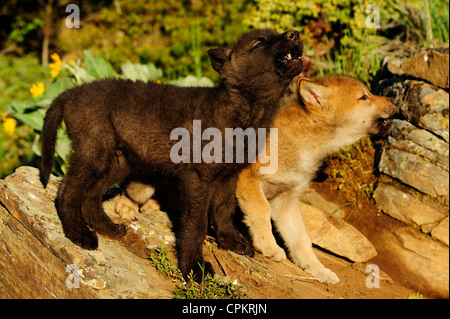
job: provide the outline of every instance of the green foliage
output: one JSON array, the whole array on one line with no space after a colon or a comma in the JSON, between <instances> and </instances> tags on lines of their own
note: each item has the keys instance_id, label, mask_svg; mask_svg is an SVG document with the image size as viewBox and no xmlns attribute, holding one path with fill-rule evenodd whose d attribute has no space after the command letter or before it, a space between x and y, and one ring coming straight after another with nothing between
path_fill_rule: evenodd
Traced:
<instances>
[{"instance_id":1,"label":"green foliage","mask_svg":"<svg viewBox=\"0 0 450 319\"><path fill-rule=\"evenodd\" d=\"M173 291L175 299L244 299L248 298L248 293L243 288L243 286L238 286L227 280L224 280L208 275L204 277L202 282L198 283L192 279L192 274L188 276L187 281L184 280L180 271L177 267L170 262L165 246L161 245L156 248L154 252L152 252L149 258L152 265L155 266L159 273L165 276L173 279L176 283L176 289Z\"/></svg>"},{"instance_id":2,"label":"green foliage","mask_svg":"<svg viewBox=\"0 0 450 319\"><path fill-rule=\"evenodd\" d=\"M421 294L418 292L412 294L407 298L410 299L425 299L422 294Z\"/></svg>"},{"instance_id":3,"label":"green foliage","mask_svg":"<svg viewBox=\"0 0 450 319\"><path fill-rule=\"evenodd\" d=\"M380 24L383 25L393 21L405 21L407 17L403 17L391 4L391 1L375 0L335 0L331 1L323 0L299 0L295 1L287 0L256 0L256 8L245 22L255 27L273 28L279 31L287 30L292 28L299 29L304 35L306 42L309 44L315 30L311 29L311 22L319 20L323 18L333 26L332 32L340 38L340 43L345 46L358 46L367 29L366 22L367 17L366 8L369 4L376 4L380 10ZM420 1L416 0L414 1L401 1L401 6L408 4L408 8L420 9ZM371 32L375 34L375 28Z\"/></svg>"},{"instance_id":4,"label":"green foliage","mask_svg":"<svg viewBox=\"0 0 450 319\"><path fill-rule=\"evenodd\" d=\"M424 20L423 13L423 1L416 0L412 1L396 0L335 0L331 1L323 0L255 0L256 4L251 15L244 22L253 27L271 28L281 31L296 29L300 31L305 45L305 55L312 57L314 67L321 76L325 73L350 75L357 77L368 85L379 68L382 57L381 47L388 40L375 28L370 28L366 25L366 21L372 21L369 15L373 11L365 12L368 4L375 4L379 9L380 26L388 25L392 23L404 25L423 42L424 38L420 19ZM439 14L435 11L432 18L434 22L433 27L448 31L448 12ZM325 52L319 55L318 51L319 46L326 47ZM420 16L419 22L411 22L416 15ZM446 2L448 8L448 0L430 1L431 2Z\"/></svg>"},{"instance_id":5,"label":"green foliage","mask_svg":"<svg viewBox=\"0 0 450 319\"><path fill-rule=\"evenodd\" d=\"M432 28L433 35L436 40L448 43L449 41L449 0L429 0L430 7L430 11Z\"/></svg>"},{"instance_id":6,"label":"green foliage","mask_svg":"<svg viewBox=\"0 0 450 319\"><path fill-rule=\"evenodd\" d=\"M10 40L15 42L19 42L19 43L24 41L26 36L31 32L39 28L42 28L44 24L42 20L38 18L34 18L31 22L27 22L24 20L23 16L19 15L18 15L15 22L13 22L11 26L12 30L10 34L9 33L9 38Z\"/></svg>"},{"instance_id":7,"label":"green foliage","mask_svg":"<svg viewBox=\"0 0 450 319\"><path fill-rule=\"evenodd\" d=\"M188 76L167 82L170 84L176 85L182 87L196 86L203 87L212 87L214 86L214 82L208 78L204 77L198 78L191 75L188 75Z\"/></svg>"},{"instance_id":8,"label":"green foliage","mask_svg":"<svg viewBox=\"0 0 450 319\"><path fill-rule=\"evenodd\" d=\"M40 136L42 129L45 113L54 98L67 89L77 85L104 78L110 77L146 81L159 81L163 75L163 71L151 63L147 64L132 63L128 61L121 64L121 74L117 73L109 62L100 57L97 57L88 51L84 51L85 59L83 68L80 58L76 62L68 63L62 62L62 72L53 80L45 86L45 93L36 97L31 97L27 93L27 98L23 100L13 100L6 108L6 114L12 117L16 120L20 127L24 127L28 132L23 142L24 148L28 150L28 155L35 158L41 156L40 145ZM66 133L63 125L58 131L56 149L56 163L55 174L62 175L66 172L68 159L71 151L71 145ZM171 81L171 84L183 86L213 86L213 82L209 79L204 77L198 78L191 76ZM6 153L5 147L0 142L0 155ZM4 158L8 159L11 156L17 156L17 153L13 152ZM9 172L14 165L8 165L5 173Z\"/></svg>"},{"instance_id":9,"label":"green foliage","mask_svg":"<svg viewBox=\"0 0 450 319\"><path fill-rule=\"evenodd\" d=\"M218 278L212 277L208 274L201 283L197 283L196 281L192 280L191 276L188 277L188 281L178 286L174 293L176 299L248 299L248 293L243 288L243 286L236 286L231 282L222 280Z\"/></svg>"},{"instance_id":10,"label":"green foliage","mask_svg":"<svg viewBox=\"0 0 450 319\"><path fill-rule=\"evenodd\" d=\"M50 77L47 70L40 65L38 59L32 54L28 54L19 59L7 55L0 57L0 115L4 113L7 105L14 100L24 100L30 96L29 89L31 84L41 79ZM0 178L9 174L22 163L22 165L32 164L34 158L33 153L28 151L30 143L34 138L34 131L29 127L19 127L15 129L13 135L8 134L5 129L0 119Z\"/></svg>"},{"instance_id":11,"label":"green foliage","mask_svg":"<svg viewBox=\"0 0 450 319\"><path fill-rule=\"evenodd\" d=\"M0 179L12 173L14 169L21 165L26 165L29 163L33 163L34 159L35 159L32 152L27 151L30 145L29 140L33 137L33 132L28 128L22 128L16 129L15 135L10 136L0 127Z\"/></svg>"},{"instance_id":12,"label":"green foliage","mask_svg":"<svg viewBox=\"0 0 450 319\"><path fill-rule=\"evenodd\" d=\"M329 51L325 54L326 63L325 64L326 68L319 64L318 63L317 70L318 73L322 78L325 74L346 75L354 76L369 86L369 90L371 81L380 68L382 56L378 51L378 49L381 45L381 39L372 37L366 37L366 33L363 33L363 38L362 38L359 46L341 46L337 49Z\"/></svg>"},{"instance_id":13,"label":"green foliage","mask_svg":"<svg viewBox=\"0 0 450 319\"><path fill-rule=\"evenodd\" d=\"M337 191L344 197L346 202L341 208L348 206L352 207L350 211L345 218L346 220L357 207L361 200L372 200L374 197L374 189L376 184L377 178L373 173L373 166L375 150L370 138L366 137L353 144L334 153L328 158L324 173L329 176L330 186L330 191Z\"/></svg>"},{"instance_id":14,"label":"green foliage","mask_svg":"<svg viewBox=\"0 0 450 319\"><path fill-rule=\"evenodd\" d=\"M94 79L98 79L110 77L116 78L120 76L115 72L110 63L102 58L98 57L98 58L88 51L85 50L84 53L86 58L85 61L87 73L93 77Z\"/></svg>"},{"instance_id":15,"label":"green foliage","mask_svg":"<svg viewBox=\"0 0 450 319\"><path fill-rule=\"evenodd\" d=\"M28 128L30 133L28 136L29 142L26 148L31 148L32 152L37 156L41 155L39 144L40 138L40 134L42 130L44 116L47 109L54 98L65 90L73 86L74 84L68 77L61 80L55 80L46 87L45 93L37 97L29 97L28 99L21 101L16 100L9 104L6 109L6 113L16 119L19 124ZM57 172L60 174L65 172L66 164L70 150L70 142L63 128L58 131L56 150L58 167Z\"/></svg>"},{"instance_id":16,"label":"green foliage","mask_svg":"<svg viewBox=\"0 0 450 319\"><path fill-rule=\"evenodd\" d=\"M4 111L7 105L13 100L22 100L30 96L29 89L32 84L43 79L49 79L50 77L47 69L41 66L37 57L33 54L28 54L18 58L7 55L0 57L0 111Z\"/></svg>"},{"instance_id":17,"label":"green foliage","mask_svg":"<svg viewBox=\"0 0 450 319\"><path fill-rule=\"evenodd\" d=\"M151 253L149 258L151 263L157 270L161 274L167 277L177 278L181 278L181 273L179 269L174 265L170 261L165 246L160 245Z\"/></svg>"},{"instance_id":18,"label":"green foliage","mask_svg":"<svg viewBox=\"0 0 450 319\"><path fill-rule=\"evenodd\" d=\"M138 80L145 81L150 81L162 78L163 74L162 70L155 67L154 64L149 64L145 65L137 63L132 63L128 61L121 64L121 69L124 77L130 79L134 81Z\"/></svg>"},{"instance_id":19,"label":"green foliage","mask_svg":"<svg viewBox=\"0 0 450 319\"><path fill-rule=\"evenodd\" d=\"M132 1L119 0L120 12L115 6L105 7L99 12L94 15L83 18L83 27L79 29L68 29L63 26L58 34L62 50L81 57L83 48L90 48L95 53L106 58L114 67L119 68L121 64L127 61L138 62L146 64L150 62L165 70L166 79L170 80L190 74L200 77L204 75L216 79L218 75L211 69L207 55L207 48L226 45L236 40L237 37L249 28L240 22L248 13L252 2L248 0L228 1L221 0L215 1L185 1L181 4L177 0L155 1L142 0Z\"/></svg>"}]
</instances>

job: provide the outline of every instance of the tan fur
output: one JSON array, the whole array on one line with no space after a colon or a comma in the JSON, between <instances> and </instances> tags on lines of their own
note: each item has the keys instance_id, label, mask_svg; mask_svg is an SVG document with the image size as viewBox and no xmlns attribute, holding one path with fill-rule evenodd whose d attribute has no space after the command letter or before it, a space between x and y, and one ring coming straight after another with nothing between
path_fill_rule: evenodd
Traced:
<instances>
[{"instance_id":1,"label":"tan fur","mask_svg":"<svg viewBox=\"0 0 450 319\"><path fill-rule=\"evenodd\" d=\"M156 190L152 186L134 181L127 183L126 190L127 195L123 194L121 195L116 203L115 207L116 213L118 213L121 218L128 220L134 219L139 210L142 212L152 212L161 209L157 201L151 198ZM133 199L132 202L126 195Z\"/></svg>"},{"instance_id":2,"label":"tan fur","mask_svg":"<svg viewBox=\"0 0 450 319\"><path fill-rule=\"evenodd\" d=\"M306 272L326 283L336 283L340 280L332 271L324 267L314 254L311 241L308 235L303 221L298 198L313 177L322 160L329 154L357 141L367 135L380 133L376 119L389 117L397 110L389 98L372 95L364 84L353 78L342 76L332 76L316 82L298 77L293 79L290 86L283 99L283 106L276 117L272 127L278 128L278 168L277 173L262 175L259 169L261 165L271 165L257 162L250 165L241 172L238 179L236 196L244 215L244 222L248 225L255 249L279 262L287 258L284 250L278 246L272 232L271 218L283 238L293 261ZM150 193L147 185L127 187L127 192L131 198L145 199L145 192ZM133 203L123 195L115 209L121 217L129 215L125 206ZM268 136L266 146L271 145ZM365 94L368 99L361 99ZM138 212L135 204L134 211Z\"/></svg>"},{"instance_id":3,"label":"tan fur","mask_svg":"<svg viewBox=\"0 0 450 319\"><path fill-rule=\"evenodd\" d=\"M333 272L322 265L313 252L311 241L306 231L300 209L298 198L313 177L322 160L329 154L370 134L379 133L375 120L381 117L388 118L396 111L390 99L372 95L364 84L352 78L340 76L334 76L315 82L300 78L294 79L290 87L294 100L288 93L286 100L287 106L281 109L272 126L278 128L278 170L275 174L259 175L259 163L252 164L240 173L237 186L237 196L239 204L244 213L244 221L249 227L255 249L278 261L284 260L286 256L282 248L277 245L271 229L270 219L274 220L275 226L283 238L293 261L308 273L323 282L336 283L340 281ZM368 95L366 100L359 99L364 95Z\"/></svg>"}]
</instances>

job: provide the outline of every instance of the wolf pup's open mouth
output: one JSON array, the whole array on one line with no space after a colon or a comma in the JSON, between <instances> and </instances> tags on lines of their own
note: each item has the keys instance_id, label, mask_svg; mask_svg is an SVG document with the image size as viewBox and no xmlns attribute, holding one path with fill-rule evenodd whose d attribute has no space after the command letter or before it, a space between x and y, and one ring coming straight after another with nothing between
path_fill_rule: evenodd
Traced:
<instances>
[{"instance_id":1,"label":"wolf pup's open mouth","mask_svg":"<svg viewBox=\"0 0 450 319\"><path fill-rule=\"evenodd\" d=\"M298 47L295 47L283 57L282 62L287 63L291 60L299 60L301 59L301 55L298 49Z\"/></svg>"},{"instance_id":2,"label":"wolf pup's open mouth","mask_svg":"<svg viewBox=\"0 0 450 319\"><path fill-rule=\"evenodd\" d=\"M376 135L381 136L385 136L389 131L392 125L392 118L378 118L376 121L378 132Z\"/></svg>"}]
</instances>

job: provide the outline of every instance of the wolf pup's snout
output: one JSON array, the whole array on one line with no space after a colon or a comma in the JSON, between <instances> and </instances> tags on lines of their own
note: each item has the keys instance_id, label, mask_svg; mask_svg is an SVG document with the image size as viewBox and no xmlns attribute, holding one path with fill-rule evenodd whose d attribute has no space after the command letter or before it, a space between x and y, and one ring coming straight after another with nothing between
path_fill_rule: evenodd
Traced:
<instances>
[{"instance_id":1,"label":"wolf pup's snout","mask_svg":"<svg viewBox=\"0 0 450 319\"><path fill-rule=\"evenodd\" d=\"M300 37L299 32L294 30L290 30L290 31L285 32L285 38L288 40L294 41L300 39Z\"/></svg>"},{"instance_id":2,"label":"wolf pup's snout","mask_svg":"<svg viewBox=\"0 0 450 319\"><path fill-rule=\"evenodd\" d=\"M390 97L389 96L388 101L390 104L389 112L390 116L391 117L398 112L398 106L395 99Z\"/></svg>"},{"instance_id":3,"label":"wolf pup's snout","mask_svg":"<svg viewBox=\"0 0 450 319\"><path fill-rule=\"evenodd\" d=\"M280 75L291 78L296 75L302 72L303 68L303 63L301 57L303 53L303 43L301 39L298 31L294 30L290 30L280 35L273 37L272 42L272 52L275 57L276 61L276 68Z\"/></svg>"},{"instance_id":4,"label":"wolf pup's snout","mask_svg":"<svg viewBox=\"0 0 450 319\"><path fill-rule=\"evenodd\" d=\"M378 129L378 136L382 136L386 135L389 131L392 125L392 118L397 112L397 106L394 99L389 97L378 97L384 101L384 106L383 111L381 115L376 121Z\"/></svg>"},{"instance_id":5,"label":"wolf pup's snout","mask_svg":"<svg viewBox=\"0 0 450 319\"><path fill-rule=\"evenodd\" d=\"M398 106L396 103L395 99L389 97L385 97L387 106L386 105L385 111L386 115L386 119L390 118L396 114L398 110Z\"/></svg>"}]
</instances>

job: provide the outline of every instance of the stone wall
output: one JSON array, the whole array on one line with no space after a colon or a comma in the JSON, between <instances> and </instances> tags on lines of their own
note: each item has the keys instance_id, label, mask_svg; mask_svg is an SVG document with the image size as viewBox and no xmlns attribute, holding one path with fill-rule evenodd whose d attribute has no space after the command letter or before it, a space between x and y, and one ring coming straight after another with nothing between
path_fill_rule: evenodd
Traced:
<instances>
[{"instance_id":1,"label":"stone wall","mask_svg":"<svg viewBox=\"0 0 450 319\"><path fill-rule=\"evenodd\" d=\"M381 174L375 194L376 203L383 212L405 224L405 228L399 229L395 235L398 241L398 267L404 267L403 272L416 281L417 288L448 299L449 293L449 153L449 45L439 48L429 49L406 47L392 52L385 57L380 81L376 90L378 94L395 98L398 108L398 119L394 120L393 126L383 145L380 155L378 169Z\"/></svg>"}]
</instances>

